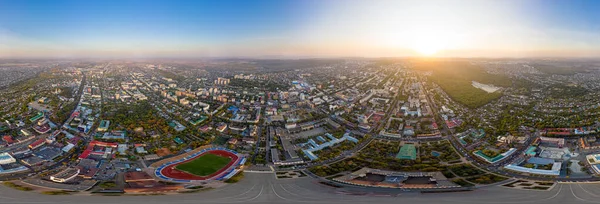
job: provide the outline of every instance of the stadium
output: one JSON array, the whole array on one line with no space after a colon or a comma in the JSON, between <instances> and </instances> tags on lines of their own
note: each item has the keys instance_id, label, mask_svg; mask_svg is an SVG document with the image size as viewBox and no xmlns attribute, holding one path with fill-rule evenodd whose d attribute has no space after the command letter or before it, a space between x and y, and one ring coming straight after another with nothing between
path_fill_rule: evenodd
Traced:
<instances>
[{"instance_id":1,"label":"stadium","mask_svg":"<svg viewBox=\"0 0 600 204\"><path fill-rule=\"evenodd\" d=\"M208 146L204 146L184 154L174 157L162 160L151 165L151 167L155 167L154 173L157 178L165 181L183 183L188 183L198 181L225 180L229 179L240 171L239 167L246 161L246 158L234 151L225 148Z\"/></svg>"}]
</instances>

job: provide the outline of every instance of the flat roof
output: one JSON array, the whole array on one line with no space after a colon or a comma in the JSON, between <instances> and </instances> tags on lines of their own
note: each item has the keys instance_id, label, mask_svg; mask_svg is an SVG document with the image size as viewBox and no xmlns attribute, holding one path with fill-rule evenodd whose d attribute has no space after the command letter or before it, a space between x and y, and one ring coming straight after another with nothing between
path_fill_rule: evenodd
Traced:
<instances>
[{"instance_id":1,"label":"flat roof","mask_svg":"<svg viewBox=\"0 0 600 204\"><path fill-rule=\"evenodd\" d=\"M525 154L530 155L534 155L536 154L535 150L538 148L534 146L529 146L529 148L527 149Z\"/></svg>"},{"instance_id":2,"label":"flat roof","mask_svg":"<svg viewBox=\"0 0 600 204\"><path fill-rule=\"evenodd\" d=\"M110 122L107 120L102 120L100 124L100 127L105 128L107 128Z\"/></svg>"},{"instance_id":3,"label":"flat roof","mask_svg":"<svg viewBox=\"0 0 600 204\"><path fill-rule=\"evenodd\" d=\"M554 159L545 158L537 157L532 157L527 160L528 164L529 163L541 165L545 165L552 164L555 162Z\"/></svg>"},{"instance_id":4,"label":"flat roof","mask_svg":"<svg viewBox=\"0 0 600 204\"><path fill-rule=\"evenodd\" d=\"M9 154L6 152L2 153L0 153L0 160L14 159L13 158L10 154Z\"/></svg>"},{"instance_id":5,"label":"flat roof","mask_svg":"<svg viewBox=\"0 0 600 204\"><path fill-rule=\"evenodd\" d=\"M500 154L492 158L486 155L480 150L474 152L474 154L486 160L487 162L494 163L504 158L504 155Z\"/></svg>"}]
</instances>

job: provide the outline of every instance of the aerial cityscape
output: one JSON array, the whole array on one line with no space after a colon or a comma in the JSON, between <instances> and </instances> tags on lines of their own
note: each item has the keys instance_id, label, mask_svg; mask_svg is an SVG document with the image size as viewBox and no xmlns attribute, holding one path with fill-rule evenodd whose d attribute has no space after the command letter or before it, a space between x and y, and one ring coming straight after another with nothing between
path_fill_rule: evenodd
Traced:
<instances>
[{"instance_id":1,"label":"aerial cityscape","mask_svg":"<svg viewBox=\"0 0 600 204\"><path fill-rule=\"evenodd\" d=\"M281 1L159 1L69 1L0 1L0 203L369 203L599 203L600 194L600 12L600 2L591 0L507 1L469 0Z\"/></svg>"}]
</instances>

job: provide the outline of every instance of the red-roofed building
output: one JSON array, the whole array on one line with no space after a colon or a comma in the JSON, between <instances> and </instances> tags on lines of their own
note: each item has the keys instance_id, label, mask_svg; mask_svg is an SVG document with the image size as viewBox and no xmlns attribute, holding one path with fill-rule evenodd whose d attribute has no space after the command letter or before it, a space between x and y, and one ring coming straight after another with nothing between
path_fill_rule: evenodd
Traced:
<instances>
[{"instance_id":1,"label":"red-roofed building","mask_svg":"<svg viewBox=\"0 0 600 204\"><path fill-rule=\"evenodd\" d=\"M31 149L36 149L44 145L46 140L44 139L46 138L43 138L39 139L35 141L28 146Z\"/></svg>"},{"instance_id":2,"label":"red-roofed building","mask_svg":"<svg viewBox=\"0 0 600 204\"><path fill-rule=\"evenodd\" d=\"M49 125L47 124L45 124L41 126L34 126L33 129L40 134L44 134L49 132L51 129Z\"/></svg>"},{"instance_id":3,"label":"red-roofed building","mask_svg":"<svg viewBox=\"0 0 600 204\"><path fill-rule=\"evenodd\" d=\"M87 158L89 155L93 153L94 149L95 146L108 147L116 148L118 145L118 143L113 143L97 141L93 141L89 143L86 149L82 153L79 157L81 159Z\"/></svg>"},{"instance_id":4,"label":"red-roofed building","mask_svg":"<svg viewBox=\"0 0 600 204\"><path fill-rule=\"evenodd\" d=\"M81 138L76 136L76 137L71 138L68 142L69 143L75 145L79 144L78 143L81 139Z\"/></svg>"},{"instance_id":5,"label":"red-roofed building","mask_svg":"<svg viewBox=\"0 0 600 204\"><path fill-rule=\"evenodd\" d=\"M3 136L3 140L8 144L10 144L14 143L14 141L12 137L13 136L8 135L4 135L6 136Z\"/></svg>"},{"instance_id":6,"label":"red-roofed building","mask_svg":"<svg viewBox=\"0 0 600 204\"><path fill-rule=\"evenodd\" d=\"M445 121L448 128L452 129L453 128L457 127L459 124L453 119L451 120L447 120Z\"/></svg>"},{"instance_id":7,"label":"red-roofed building","mask_svg":"<svg viewBox=\"0 0 600 204\"><path fill-rule=\"evenodd\" d=\"M91 179L96 175L99 170L98 168L86 168L78 167L80 170L79 176L85 179Z\"/></svg>"},{"instance_id":8,"label":"red-roofed building","mask_svg":"<svg viewBox=\"0 0 600 204\"><path fill-rule=\"evenodd\" d=\"M385 116L385 112L379 111L377 112L375 112L374 115Z\"/></svg>"},{"instance_id":9,"label":"red-roofed building","mask_svg":"<svg viewBox=\"0 0 600 204\"><path fill-rule=\"evenodd\" d=\"M380 120L381 122L382 116L380 115L375 115L371 117L371 119L374 123L378 123Z\"/></svg>"},{"instance_id":10,"label":"red-roofed building","mask_svg":"<svg viewBox=\"0 0 600 204\"><path fill-rule=\"evenodd\" d=\"M436 130L438 129L438 127L437 123L433 122L432 125L433 129Z\"/></svg>"},{"instance_id":11,"label":"red-roofed building","mask_svg":"<svg viewBox=\"0 0 600 204\"><path fill-rule=\"evenodd\" d=\"M199 130L203 132L208 132L210 129L211 128L207 125L205 125L199 128Z\"/></svg>"}]
</instances>

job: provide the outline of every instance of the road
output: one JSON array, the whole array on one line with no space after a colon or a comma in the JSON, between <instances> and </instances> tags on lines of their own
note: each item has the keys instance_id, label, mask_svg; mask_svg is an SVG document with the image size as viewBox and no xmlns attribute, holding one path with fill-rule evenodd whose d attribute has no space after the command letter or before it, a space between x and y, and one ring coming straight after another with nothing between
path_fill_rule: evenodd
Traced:
<instances>
[{"instance_id":1,"label":"road","mask_svg":"<svg viewBox=\"0 0 600 204\"><path fill-rule=\"evenodd\" d=\"M77 203L96 204L116 203L127 204L139 203L150 204L168 203L175 204L210 203L224 204L239 203L329 203L341 204L364 203L418 203L422 204L435 203L461 204L466 203L480 204L525 203L561 204L566 203L599 203L600 191L600 184L557 184L551 191L542 191L520 190L494 186L466 192L420 194L420 193L396 191L392 192L381 191L376 193L361 193L361 189L335 188L324 185L317 184L315 179L307 177L296 179L275 179L273 174L259 173L246 173L244 179L238 183L229 185L224 187L203 192L185 194L144 196L114 196L80 195L52 196L31 192L19 191L0 185L0 203L8 203L15 204L24 203L73 204Z\"/></svg>"},{"instance_id":2,"label":"road","mask_svg":"<svg viewBox=\"0 0 600 204\"><path fill-rule=\"evenodd\" d=\"M71 111L68 118L64 121L60 121L63 123L59 124L59 127L61 127L69 121L70 117L81 104L81 98L83 94L83 90L85 85L86 85L86 77L85 73L82 73L82 80L78 89L77 96L76 96L74 101L78 103L75 109L71 110Z\"/></svg>"}]
</instances>

